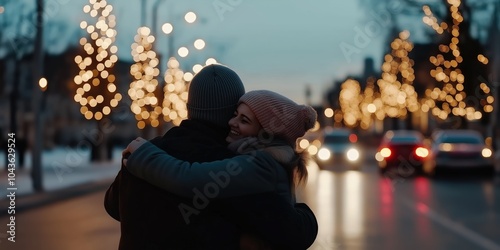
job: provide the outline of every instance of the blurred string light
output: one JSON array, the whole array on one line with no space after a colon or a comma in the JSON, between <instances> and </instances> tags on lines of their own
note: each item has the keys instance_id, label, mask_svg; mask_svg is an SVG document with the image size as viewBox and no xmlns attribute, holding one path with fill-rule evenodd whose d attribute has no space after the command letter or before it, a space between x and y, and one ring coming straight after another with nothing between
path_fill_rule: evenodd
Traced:
<instances>
[{"instance_id":1,"label":"blurred string light","mask_svg":"<svg viewBox=\"0 0 500 250\"><path fill-rule=\"evenodd\" d=\"M374 117L379 120L383 120L385 116L383 107L383 103L380 97L380 93L375 89L375 79L371 77L367 79L366 86L362 96L363 98L360 107L362 114L360 122L360 127L365 130L369 129L372 125L374 121Z\"/></svg>"},{"instance_id":2,"label":"blurred string light","mask_svg":"<svg viewBox=\"0 0 500 250\"><path fill-rule=\"evenodd\" d=\"M184 72L180 67L180 63L178 59L173 56L169 58L164 76L164 81L162 106L162 113L164 121L171 122L175 125L179 125L183 119L187 119L187 110L186 106L187 100L188 83L191 81L195 74L199 72L204 66L200 64L195 64L192 68L192 72ZM185 45L177 49L177 55L181 58L189 57L190 51ZM205 48L206 44L204 40L198 37L193 43L194 48L197 50L201 50ZM169 23L165 23L162 27L162 31L167 35L172 36L173 34L174 26ZM189 23L194 23L197 19L195 12L187 12L184 17L185 21ZM216 59L210 58L204 63L207 65L217 63Z\"/></svg>"},{"instance_id":3,"label":"blurred string light","mask_svg":"<svg viewBox=\"0 0 500 250\"><path fill-rule=\"evenodd\" d=\"M196 41L195 39L194 46L195 48L199 50L203 49L205 46L205 41L202 39L197 39Z\"/></svg>"},{"instance_id":4,"label":"blurred string light","mask_svg":"<svg viewBox=\"0 0 500 250\"><path fill-rule=\"evenodd\" d=\"M447 119L450 115L466 117L469 120L476 120L482 118L482 112L467 104L467 96L464 90L465 77L460 68L460 65L463 61L459 45L460 41L460 31L459 27L464 19L459 9L461 2L460 0L448 0L450 13L452 18L452 23L449 24L445 22L438 23L437 19L433 14L428 5L423 7L425 15L423 22L433 28L438 34L442 34L446 31L450 33L451 37L449 44L443 44L439 45L439 49L440 53L435 56L431 56L429 60L436 68L430 71L431 76L435 78L437 82L442 83L442 88L427 89L425 93L428 99L422 104L422 111L430 110L433 115L443 120ZM480 83L480 89L486 94L486 98L480 101L484 112L489 113L493 111L493 105L494 99L491 94L491 90L486 83ZM481 63L487 65L489 61L488 58L480 54L476 59Z\"/></svg>"},{"instance_id":5,"label":"blurred string light","mask_svg":"<svg viewBox=\"0 0 500 250\"><path fill-rule=\"evenodd\" d=\"M47 89L48 83L46 79L47 78L43 78L43 77L39 79L39 86L43 92L44 91Z\"/></svg>"},{"instance_id":6,"label":"blurred string light","mask_svg":"<svg viewBox=\"0 0 500 250\"><path fill-rule=\"evenodd\" d=\"M165 34L169 35L168 34L172 33L174 28L173 29L173 25L169 23L166 23L162 25L162 30Z\"/></svg>"},{"instance_id":7,"label":"blurred string light","mask_svg":"<svg viewBox=\"0 0 500 250\"><path fill-rule=\"evenodd\" d=\"M90 24L85 21L80 22L80 28L86 30L90 38L84 37L80 39L80 44L86 52L84 55L77 55L74 60L80 69L79 74L74 77L74 82L78 87L73 100L81 105L80 111L87 120L93 119L100 120L111 113L111 109L117 106L119 102L122 98L121 94L116 92L117 88L115 84L116 76L112 74L112 70L118 59L116 55L118 48L114 44L117 31L114 28L116 24L116 17L111 14L113 7L105 1L90 0L89 4L84 6L83 11L98 21L94 24Z\"/></svg>"},{"instance_id":8,"label":"blurred string light","mask_svg":"<svg viewBox=\"0 0 500 250\"><path fill-rule=\"evenodd\" d=\"M334 110L331 108L326 108L324 111L324 113L325 117L330 118L332 118L334 114Z\"/></svg>"},{"instance_id":9,"label":"blurred string light","mask_svg":"<svg viewBox=\"0 0 500 250\"><path fill-rule=\"evenodd\" d=\"M185 21L189 23L192 23L196 21L197 17L195 13L190 11L191 12L186 13L185 16Z\"/></svg>"},{"instance_id":10,"label":"blurred string light","mask_svg":"<svg viewBox=\"0 0 500 250\"><path fill-rule=\"evenodd\" d=\"M187 107L186 107L188 92L188 85L196 73L204 67L199 64L194 65L192 68L194 73L188 72L183 72L180 68L180 62L174 57L170 57L167 63L167 69L164 75L164 84L163 93L162 112L164 121L171 122L175 125L179 125L183 119L187 119Z\"/></svg>"},{"instance_id":11,"label":"blurred string light","mask_svg":"<svg viewBox=\"0 0 500 250\"><path fill-rule=\"evenodd\" d=\"M399 36L391 43L392 53L384 55L384 62L382 65L382 78L377 80L380 91L380 96L383 106L378 108L382 108L384 116L395 118L406 117L408 112L414 112L418 110L420 105L417 99L417 94L413 86L413 82L415 78L413 67L414 63L409 57L409 53L413 48L413 44L408 39L410 35L408 31L403 31L399 33ZM380 119L382 113L378 112L376 117ZM375 102L374 106L378 106Z\"/></svg>"},{"instance_id":12,"label":"blurred string light","mask_svg":"<svg viewBox=\"0 0 500 250\"><path fill-rule=\"evenodd\" d=\"M217 59L211 58L210 58L206 60L205 64L206 66L214 64L215 64L219 63L215 60Z\"/></svg>"},{"instance_id":13,"label":"blurred string light","mask_svg":"<svg viewBox=\"0 0 500 250\"><path fill-rule=\"evenodd\" d=\"M373 124L375 120L382 120L387 117L396 118L408 116L408 112L415 112L419 109L420 105L417 98L417 94L413 86L413 82L415 78L413 67L414 62L409 57L409 53L413 48L413 44L407 40L410 35L408 31L403 31L399 35L391 44L392 52L384 56L384 62L382 65L382 78L377 80L368 77L364 91L362 93L359 82L349 79L342 84L339 99L341 109L340 112L335 112L334 118L335 122L343 121L346 126L350 127L354 127L358 126L362 129L369 129Z\"/></svg>"},{"instance_id":14,"label":"blurred string light","mask_svg":"<svg viewBox=\"0 0 500 250\"><path fill-rule=\"evenodd\" d=\"M192 69L195 74L199 72L203 67L203 66L199 64L195 64L192 68Z\"/></svg>"},{"instance_id":15,"label":"blurred string light","mask_svg":"<svg viewBox=\"0 0 500 250\"><path fill-rule=\"evenodd\" d=\"M164 97L162 107L162 112L165 122L171 122L176 126L180 124L182 120L187 118L187 105L188 89L187 83L191 80L193 76L191 73L185 73L179 69L179 62L173 57L171 57L168 62L168 67L167 71L165 75Z\"/></svg>"},{"instance_id":16,"label":"blurred string light","mask_svg":"<svg viewBox=\"0 0 500 250\"><path fill-rule=\"evenodd\" d=\"M137 34L134 38L135 43L131 45L133 59L135 63L130 67L130 73L134 80L130 85L128 93L131 99L132 99L131 110L135 115L136 120L138 121L137 126L140 129L144 129L148 125L155 127L159 126L159 117L162 113L162 110L155 92L157 90L158 82L156 78L159 74L159 69L156 67L159 65L159 61L155 52L151 50L155 39L148 27L140 27Z\"/></svg>"},{"instance_id":17,"label":"blurred string light","mask_svg":"<svg viewBox=\"0 0 500 250\"><path fill-rule=\"evenodd\" d=\"M164 80L165 84L163 90L162 114L165 122L171 122L176 126L180 124L182 120L187 119L187 108L188 86L194 75L200 71L204 67L200 64L195 64L192 68L192 72L185 72L180 69L180 63L175 57L171 57L167 63L167 69L164 76ZM206 59L205 65L214 64L218 62L213 58Z\"/></svg>"},{"instance_id":18,"label":"blurred string light","mask_svg":"<svg viewBox=\"0 0 500 250\"><path fill-rule=\"evenodd\" d=\"M339 97L339 102L343 116L343 120L345 125L349 127L356 127L361 119L362 113L360 109L360 105L362 101L361 90L360 85L358 81L352 79L348 79L341 85L341 89Z\"/></svg>"},{"instance_id":19,"label":"blurred string light","mask_svg":"<svg viewBox=\"0 0 500 250\"><path fill-rule=\"evenodd\" d=\"M184 47L180 47L178 50L178 55L181 57L186 57L189 53L189 52L188 48Z\"/></svg>"}]
</instances>

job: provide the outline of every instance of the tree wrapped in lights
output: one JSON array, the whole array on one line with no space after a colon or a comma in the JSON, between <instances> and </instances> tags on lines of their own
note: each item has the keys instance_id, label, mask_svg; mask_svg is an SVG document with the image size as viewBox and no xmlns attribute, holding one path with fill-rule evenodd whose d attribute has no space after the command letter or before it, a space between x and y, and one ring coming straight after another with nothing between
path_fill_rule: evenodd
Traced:
<instances>
[{"instance_id":1,"label":"tree wrapped in lights","mask_svg":"<svg viewBox=\"0 0 500 250\"><path fill-rule=\"evenodd\" d=\"M408 39L410 35L408 31L399 32L399 37L393 40L391 43L392 53L384 55L384 62L382 65L382 78L376 81L380 91L380 97L383 104L383 111L386 117L397 118L407 117L408 111L413 112L417 111L419 107L419 104L417 100L417 94L413 86L413 82L415 78L413 67L413 61L408 56L409 52L413 49L413 44Z\"/></svg>"},{"instance_id":2,"label":"tree wrapped in lights","mask_svg":"<svg viewBox=\"0 0 500 250\"><path fill-rule=\"evenodd\" d=\"M81 105L80 112L86 119L99 121L111 114L112 108L116 107L122 98L121 94L117 92L117 88L115 84L116 79L113 70L115 64L118 60L116 54L117 50L117 46L113 45L117 33L114 28L116 24L115 20L115 16L111 14L113 7L103 0L102 1L90 0L90 4L83 7L83 11L92 17L97 19L96 24L90 24L85 21L80 22L80 28L85 29L91 38L84 37L80 39L80 44L86 52L85 55L77 55L74 59L80 70L78 75L74 77L74 81L77 87L74 100ZM91 157L93 159L105 159L105 141L92 142L93 147ZM101 126L100 121L97 126Z\"/></svg>"},{"instance_id":3,"label":"tree wrapped in lights","mask_svg":"<svg viewBox=\"0 0 500 250\"><path fill-rule=\"evenodd\" d=\"M438 34L442 35L444 43L439 45L439 54L430 57L430 61L436 68L430 71L431 76L435 78L438 84L435 88L426 90L426 97L430 99L424 104L430 109L432 114L440 119L445 120L450 116L462 117L471 120L482 119L486 121L484 114L493 112L493 105L494 99L491 94L491 90L486 81L488 59L482 53L482 46L470 36L469 28L470 24L464 17L461 10L463 6L460 0L447 0L449 6L447 16L440 24L428 6L423 7L424 14L423 22L432 27Z\"/></svg>"},{"instance_id":4,"label":"tree wrapped in lights","mask_svg":"<svg viewBox=\"0 0 500 250\"><path fill-rule=\"evenodd\" d=\"M352 79L348 79L341 85L341 89L339 97L339 102L343 116L343 120L345 125L349 127L354 127L358 125L361 119L362 115L360 108L361 101L362 103L361 89L360 85L358 81Z\"/></svg>"},{"instance_id":5,"label":"tree wrapped in lights","mask_svg":"<svg viewBox=\"0 0 500 250\"><path fill-rule=\"evenodd\" d=\"M138 30L138 34L134 37L135 43L131 45L133 59L136 63L131 66L130 72L134 79L130 86L128 93L131 99L132 99L131 110L135 115L137 121L137 127L140 129L144 129L148 125L156 127L160 124L159 117L162 113L162 109L159 104L159 100L155 94L158 84L156 77L159 75L159 70L157 67L159 63L155 52L151 50L155 40L154 36L150 35L150 29L146 27L140 27Z\"/></svg>"},{"instance_id":6,"label":"tree wrapped in lights","mask_svg":"<svg viewBox=\"0 0 500 250\"><path fill-rule=\"evenodd\" d=\"M188 88L188 84L194 76L192 72L183 72L180 68L180 63L175 57L171 57L167 64L167 69L164 77L165 85L163 89L163 95L162 112L164 117L164 121L171 122L176 126L180 124L182 120L187 119L187 108ZM193 66L193 72L196 73L200 71L204 66L197 64ZM205 65L214 64L218 62L213 58L206 59Z\"/></svg>"},{"instance_id":7,"label":"tree wrapped in lights","mask_svg":"<svg viewBox=\"0 0 500 250\"><path fill-rule=\"evenodd\" d=\"M115 75L112 74L113 68L118 59L116 55L117 50L117 46L113 45L116 36L115 23L115 16L111 14L113 8L104 1L91 0L90 5L86 5L83 9L85 13L89 13L91 17L97 17L97 22L93 25L89 24L85 21L80 22L80 27L88 32L90 39L84 37L80 39L80 43L87 54L83 56L79 55L75 57L75 62L80 69L79 74L74 78L74 82L78 87L74 96L74 100L81 105L80 111L85 118L89 120L93 119L100 120L111 113L111 109L117 106L119 102L122 98L121 94L116 92L117 88L115 84Z\"/></svg>"},{"instance_id":8,"label":"tree wrapped in lights","mask_svg":"<svg viewBox=\"0 0 500 250\"><path fill-rule=\"evenodd\" d=\"M163 114L165 122L172 122L175 126L179 125L181 121L187 118L187 106L188 88L187 83L192 79L193 75L190 73L185 73L179 69L179 62L173 57L171 57L168 62L168 68L165 74L165 80L163 105Z\"/></svg>"},{"instance_id":9,"label":"tree wrapped in lights","mask_svg":"<svg viewBox=\"0 0 500 250\"><path fill-rule=\"evenodd\" d=\"M360 109L362 113L362 116L360 121L360 125L362 129L366 130L370 128L373 124L374 118L378 120L383 120L385 116L383 107L383 103L380 97L380 93L378 91L375 87L375 78L367 78L367 84L363 92L362 97L362 101L360 104Z\"/></svg>"}]
</instances>

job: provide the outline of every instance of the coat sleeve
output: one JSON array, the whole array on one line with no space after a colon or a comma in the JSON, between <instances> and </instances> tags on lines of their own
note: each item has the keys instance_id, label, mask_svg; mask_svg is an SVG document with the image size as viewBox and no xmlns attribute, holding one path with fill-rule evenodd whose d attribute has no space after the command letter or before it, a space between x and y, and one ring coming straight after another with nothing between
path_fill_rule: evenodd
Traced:
<instances>
[{"instance_id":1,"label":"coat sleeve","mask_svg":"<svg viewBox=\"0 0 500 250\"><path fill-rule=\"evenodd\" d=\"M220 201L221 210L227 216L229 220L234 221L248 232L267 243L274 249L280 249L301 250L306 249L312 245L316 238L318 231L318 225L313 211L304 203L291 204L288 200L281 196L271 193L261 194L251 195L222 200Z\"/></svg>"},{"instance_id":2,"label":"coat sleeve","mask_svg":"<svg viewBox=\"0 0 500 250\"><path fill-rule=\"evenodd\" d=\"M180 160L169 155L165 152L152 144L148 142L137 149L134 153L129 156L126 167L128 171L140 178L160 188L180 196L187 197L191 197L202 194L209 198L224 198L266 192L273 192L277 191L277 183L279 172L271 155L262 151L256 151L251 155L242 155L227 159L218 161L201 163L192 163Z\"/></svg>"},{"instance_id":3,"label":"coat sleeve","mask_svg":"<svg viewBox=\"0 0 500 250\"><path fill-rule=\"evenodd\" d=\"M316 218L312 210L304 203L298 203L291 209L284 209L282 212L283 216L278 217L274 225L270 225L267 230L272 230L274 226L276 230L281 230L281 233L276 233L276 231L269 231L269 240L273 246L277 249L303 250L309 248L314 242L317 236L318 230L318 226Z\"/></svg>"},{"instance_id":4,"label":"coat sleeve","mask_svg":"<svg viewBox=\"0 0 500 250\"><path fill-rule=\"evenodd\" d=\"M122 174L123 169L121 169L117 175L115 179L106 192L104 199L104 206L107 213L113 218L118 221L120 221L119 204L119 192L120 182Z\"/></svg>"},{"instance_id":5,"label":"coat sleeve","mask_svg":"<svg viewBox=\"0 0 500 250\"><path fill-rule=\"evenodd\" d=\"M301 236L302 234L302 241L298 244L305 249L311 246L314 242L317 236L318 232L318 224L315 216L312 210L304 203L296 203L295 206L295 210L298 215L296 224L300 227L298 231Z\"/></svg>"}]
</instances>

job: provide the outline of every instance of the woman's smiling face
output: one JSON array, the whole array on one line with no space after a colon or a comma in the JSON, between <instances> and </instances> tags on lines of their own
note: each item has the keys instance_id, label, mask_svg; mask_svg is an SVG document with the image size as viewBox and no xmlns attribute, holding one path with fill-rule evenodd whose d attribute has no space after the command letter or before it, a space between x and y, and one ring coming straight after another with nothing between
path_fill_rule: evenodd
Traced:
<instances>
[{"instance_id":1,"label":"woman's smiling face","mask_svg":"<svg viewBox=\"0 0 500 250\"><path fill-rule=\"evenodd\" d=\"M241 103L238 107L234 114L233 118L230 119L228 123L230 127L230 131L226 139L227 142L233 142L239 139L246 137L253 136L257 136L262 127L261 126L254 114L249 107L245 103Z\"/></svg>"}]
</instances>

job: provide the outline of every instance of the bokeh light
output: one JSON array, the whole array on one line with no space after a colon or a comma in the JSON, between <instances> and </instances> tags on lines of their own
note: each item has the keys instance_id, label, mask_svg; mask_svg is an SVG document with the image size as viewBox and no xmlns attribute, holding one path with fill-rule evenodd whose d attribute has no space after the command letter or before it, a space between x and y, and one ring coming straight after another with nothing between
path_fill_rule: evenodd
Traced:
<instances>
[{"instance_id":1,"label":"bokeh light","mask_svg":"<svg viewBox=\"0 0 500 250\"><path fill-rule=\"evenodd\" d=\"M82 37L79 42L86 53L75 56L74 61L80 70L78 75L73 78L74 82L77 87L73 100L81 105L80 112L87 119L93 119L100 120L111 113L111 108L116 107L122 98L121 94L116 93L115 77L113 73L113 69L118 60L116 54L118 50L114 44L117 33L115 29L115 17L111 12L113 7L105 1L99 1L91 0L89 5L83 7L84 12L97 19L95 23L91 24L86 21L80 22L80 28L86 31L89 37ZM48 84L40 79L40 86Z\"/></svg>"},{"instance_id":2,"label":"bokeh light","mask_svg":"<svg viewBox=\"0 0 500 250\"><path fill-rule=\"evenodd\" d=\"M162 30L165 34L169 34L172 33L174 28L172 24L168 23L166 23L162 25Z\"/></svg>"},{"instance_id":3,"label":"bokeh light","mask_svg":"<svg viewBox=\"0 0 500 250\"><path fill-rule=\"evenodd\" d=\"M197 17L195 13L193 12L189 12L185 14L185 18L186 22L191 23L195 22Z\"/></svg>"},{"instance_id":4,"label":"bokeh light","mask_svg":"<svg viewBox=\"0 0 500 250\"><path fill-rule=\"evenodd\" d=\"M148 125L156 128L160 124L158 120L161 115L161 109L159 106L159 101L155 93L158 86L158 81L156 78L160 73L157 67L159 64L156 53L152 49L155 39L150 33L150 29L146 27L141 27L137 30L137 34L134 38L135 43L131 45L131 53L135 64L131 65L130 72L134 80L130 85L128 93L132 101L130 108L135 115L136 120L138 121L137 126L139 129L143 129Z\"/></svg>"},{"instance_id":5,"label":"bokeh light","mask_svg":"<svg viewBox=\"0 0 500 250\"><path fill-rule=\"evenodd\" d=\"M189 72L185 73L179 69L180 63L173 57L171 57L167 64L168 67L164 77L165 83L163 91L164 94L161 112L163 116L164 121L171 122L175 125L179 125L181 121L187 118L187 112L188 82L193 78L193 74Z\"/></svg>"},{"instance_id":6,"label":"bokeh light","mask_svg":"<svg viewBox=\"0 0 500 250\"><path fill-rule=\"evenodd\" d=\"M457 116L462 116L469 120L477 120L482 118L482 113L474 107L470 106L466 101L468 97L465 91L464 85L466 81L464 74L461 69L460 65L463 61L461 54L460 41L461 37L460 30L460 25L464 20L459 8L461 4L461 0L447 1L450 5L449 10L451 14L452 21L449 25L445 22L437 23L437 19L429 7L424 5L423 9L425 14L423 21L432 28L440 35L445 31L449 32L451 36L449 44L440 44L439 49L440 53L429 58L429 61L436 67L429 72L442 87L426 90L426 96L429 100L425 105L432 109L431 113L435 116L443 120L447 119L450 115ZM482 106L482 110L487 113L493 112L493 107L486 101L492 97L488 86L480 84L480 90L485 94L485 98L474 97ZM477 54L477 61L485 65L489 63L488 58L481 54ZM451 29L447 28L451 25Z\"/></svg>"}]
</instances>

